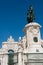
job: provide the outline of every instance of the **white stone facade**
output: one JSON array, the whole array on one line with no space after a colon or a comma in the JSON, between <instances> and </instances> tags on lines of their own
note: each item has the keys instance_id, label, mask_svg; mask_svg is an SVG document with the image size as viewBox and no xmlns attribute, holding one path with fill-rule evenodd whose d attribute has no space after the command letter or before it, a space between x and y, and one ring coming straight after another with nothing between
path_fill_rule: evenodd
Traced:
<instances>
[{"instance_id":1,"label":"white stone facade","mask_svg":"<svg viewBox=\"0 0 43 65\"><path fill-rule=\"evenodd\" d=\"M9 52L7 51L12 50L14 51L14 65L43 65L43 40L41 40L40 31L41 26L37 23L34 22L27 24L24 29L25 35L25 36L21 38L22 37L19 37L19 41L17 43L12 37L11 35L10 38L9 37L7 41L2 43L2 48L0 50L0 65L8 65L8 56Z\"/></svg>"}]
</instances>

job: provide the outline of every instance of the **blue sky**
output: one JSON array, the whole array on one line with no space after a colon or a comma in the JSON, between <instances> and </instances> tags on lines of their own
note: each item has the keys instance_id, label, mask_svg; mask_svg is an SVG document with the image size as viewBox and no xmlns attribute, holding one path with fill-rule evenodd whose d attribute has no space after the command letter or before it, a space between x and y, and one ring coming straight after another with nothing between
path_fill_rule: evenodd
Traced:
<instances>
[{"instance_id":1,"label":"blue sky","mask_svg":"<svg viewBox=\"0 0 43 65\"><path fill-rule=\"evenodd\" d=\"M41 33L41 37L43 40L43 0L0 0L0 48L1 46L3 41L6 41L9 36L12 35L15 40L18 41L19 36L22 36L20 37L24 36L23 27L24 29L24 27L27 23L26 17L27 11L28 10L30 5L32 4L34 8L35 16L36 17L35 22L38 22L41 26L42 24Z\"/></svg>"}]
</instances>

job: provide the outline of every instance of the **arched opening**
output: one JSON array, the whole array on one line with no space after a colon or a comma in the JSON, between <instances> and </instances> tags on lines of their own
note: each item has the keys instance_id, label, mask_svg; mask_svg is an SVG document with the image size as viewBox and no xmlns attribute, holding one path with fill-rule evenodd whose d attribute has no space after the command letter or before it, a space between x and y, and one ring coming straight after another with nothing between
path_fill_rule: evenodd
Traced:
<instances>
[{"instance_id":1,"label":"arched opening","mask_svg":"<svg viewBox=\"0 0 43 65\"><path fill-rule=\"evenodd\" d=\"M14 51L12 50L8 50L8 65L14 65Z\"/></svg>"},{"instance_id":2,"label":"arched opening","mask_svg":"<svg viewBox=\"0 0 43 65\"><path fill-rule=\"evenodd\" d=\"M18 61L18 53L14 53L14 51L10 49L9 51L8 49L8 65L12 65L16 64L17 65Z\"/></svg>"}]
</instances>

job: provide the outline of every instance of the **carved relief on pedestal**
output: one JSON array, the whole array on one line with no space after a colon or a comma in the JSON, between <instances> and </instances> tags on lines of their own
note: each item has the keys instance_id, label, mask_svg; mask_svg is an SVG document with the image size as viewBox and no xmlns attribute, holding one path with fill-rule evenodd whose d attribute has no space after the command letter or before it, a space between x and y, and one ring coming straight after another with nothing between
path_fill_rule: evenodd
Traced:
<instances>
[{"instance_id":1,"label":"carved relief on pedestal","mask_svg":"<svg viewBox=\"0 0 43 65\"><path fill-rule=\"evenodd\" d=\"M26 49L26 43L27 45L26 41L26 37L25 36L21 38L20 38L18 46L20 50L22 47L23 50Z\"/></svg>"},{"instance_id":2,"label":"carved relief on pedestal","mask_svg":"<svg viewBox=\"0 0 43 65\"><path fill-rule=\"evenodd\" d=\"M30 32L36 35L37 34L39 33L39 27L33 26L30 28Z\"/></svg>"},{"instance_id":3,"label":"carved relief on pedestal","mask_svg":"<svg viewBox=\"0 0 43 65\"><path fill-rule=\"evenodd\" d=\"M18 51L21 51L19 52L23 51L23 45L22 44L18 44Z\"/></svg>"}]
</instances>

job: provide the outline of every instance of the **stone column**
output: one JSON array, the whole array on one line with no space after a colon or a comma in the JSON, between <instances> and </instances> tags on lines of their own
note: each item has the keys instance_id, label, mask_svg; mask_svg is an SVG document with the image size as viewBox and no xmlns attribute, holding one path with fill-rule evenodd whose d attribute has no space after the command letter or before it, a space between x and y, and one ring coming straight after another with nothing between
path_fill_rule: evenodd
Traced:
<instances>
[{"instance_id":1,"label":"stone column","mask_svg":"<svg viewBox=\"0 0 43 65\"><path fill-rule=\"evenodd\" d=\"M24 53L23 56L23 65L25 65L24 62Z\"/></svg>"},{"instance_id":2,"label":"stone column","mask_svg":"<svg viewBox=\"0 0 43 65\"><path fill-rule=\"evenodd\" d=\"M22 52L18 52L18 65L22 65Z\"/></svg>"},{"instance_id":3,"label":"stone column","mask_svg":"<svg viewBox=\"0 0 43 65\"><path fill-rule=\"evenodd\" d=\"M8 55L6 54L4 54L2 58L2 65L8 65Z\"/></svg>"}]
</instances>

